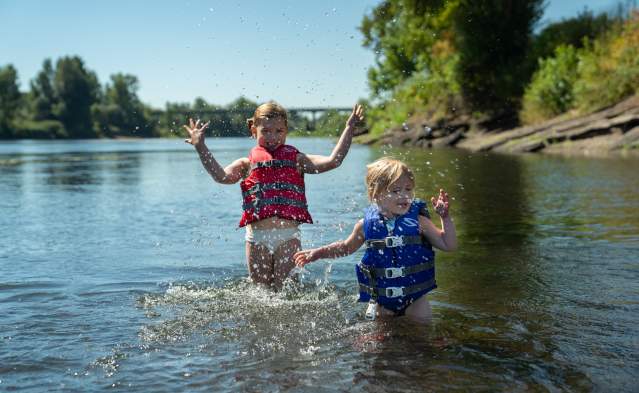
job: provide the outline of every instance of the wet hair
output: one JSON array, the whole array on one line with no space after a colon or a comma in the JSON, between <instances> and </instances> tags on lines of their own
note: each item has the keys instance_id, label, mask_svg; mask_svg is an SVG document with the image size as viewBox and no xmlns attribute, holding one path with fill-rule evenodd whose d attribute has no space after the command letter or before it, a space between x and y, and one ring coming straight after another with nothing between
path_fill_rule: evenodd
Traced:
<instances>
[{"instance_id":1,"label":"wet hair","mask_svg":"<svg viewBox=\"0 0 639 393\"><path fill-rule=\"evenodd\" d=\"M412 183L415 181L413 173L407 165L401 161L391 157L384 157L375 161L367 166L366 184L369 201L373 202L383 192L389 190L390 186L398 180L404 175L407 175Z\"/></svg>"},{"instance_id":2,"label":"wet hair","mask_svg":"<svg viewBox=\"0 0 639 393\"><path fill-rule=\"evenodd\" d=\"M247 120L247 124L249 131L258 119L272 119L279 118L284 120L286 127L288 127L288 122L287 113L286 109L275 101L269 101L258 106L255 111L252 117Z\"/></svg>"}]
</instances>

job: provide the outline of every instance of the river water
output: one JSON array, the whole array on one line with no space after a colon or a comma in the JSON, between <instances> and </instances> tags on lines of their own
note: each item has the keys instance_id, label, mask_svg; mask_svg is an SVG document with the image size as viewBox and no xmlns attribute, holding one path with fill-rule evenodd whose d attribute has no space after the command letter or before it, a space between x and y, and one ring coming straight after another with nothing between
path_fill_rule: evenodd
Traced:
<instances>
[{"instance_id":1,"label":"river water","mask_svg":"<svg viewBox=\"0 0 639 393\"><path fill-rule=\"evenodd\" d=\"M313 264L302 274L302 284L274 294L247 284L242 231L236 229L241 207L238 185L225 186L214 183L203 170L192 148L178 140L90 141L25 141L0 143L0 391L111 391L134 392L200 391L374 392L473 391L637 391L639 372L639 180L637 159L595 159L477 154L456 150L395 150L354 145L343 165L335 171L307 177L307 196L316 224L303 226L303 245L307 247L345 238L367 204L364 185L365 164L387 153L405 159L416 172L418 197L428 198L444 187L452 196L452 214L458 229L459 251L437 254L437 289L430 296L435 320L427 327L399 319L381 323L364 321L362 304L357 304L354 266L362 254ZM252 143L251 139L209 139L208 144L223 164L246 154ZM325 139L292 139L288 142L309 153L329 154L333 142Z\"/></svg>"}]
</instances>

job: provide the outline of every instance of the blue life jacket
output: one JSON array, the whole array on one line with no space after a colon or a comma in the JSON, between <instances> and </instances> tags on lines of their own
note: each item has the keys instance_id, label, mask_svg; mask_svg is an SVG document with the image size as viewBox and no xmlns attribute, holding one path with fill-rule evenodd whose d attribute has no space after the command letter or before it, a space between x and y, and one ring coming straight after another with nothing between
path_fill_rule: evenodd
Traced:
<instances>
[{"instance_id":1,"label":"blue life jacket","mask_svg":"<svg viewBox=\"0 0 639 393\"><path fill-rule=\"evenodd\" d=\"M372 299L385 308L401 313L415 300L432 290L436 288L434 263L435 255L431 245L419 233L419 213L426 205L424 201L416 199L412 203L407 213L401 216L396 217L394 227L389 235L384 218L376 205L371 205L366 209L363 227L367 248L361 261L356 267L356 272L360 288L359 301L366 302Z\"/></svg>"}]
</instances>

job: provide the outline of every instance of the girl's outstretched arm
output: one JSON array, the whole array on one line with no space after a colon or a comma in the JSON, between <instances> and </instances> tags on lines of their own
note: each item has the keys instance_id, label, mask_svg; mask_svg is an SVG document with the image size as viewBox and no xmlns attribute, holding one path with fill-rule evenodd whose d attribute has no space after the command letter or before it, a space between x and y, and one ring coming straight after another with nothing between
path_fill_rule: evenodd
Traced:
<instances>
[{"instance_id":1,"label":"girl's outstretched arm","mask_svg":"<svg viewBox=\"0 0 639 393\"><path fill-rule=\"evenodd\" d=\"M442 229L438 229L429 218L420 215L419 220L420 228L422 232L433 246L444 251L454 251L457 247L457 243L455 226L449 214L449 200L448 195L442 188L437 199L431 197L431 202L436 213L440 216Z\"/></svg>"},{"instance_id":2,"label":"girl's outstretched arm","mask_svg":"<svg viewBox=\"0 0 639 393\"><path fill-rule=\"evenodd\" d=\"M325 172L340 166L347 154L351 144L356 124L364 121L364 109L360 104L356 104L346 123L346 125L339 139L330 156L298 154L298 163L304 173L308 173L315 174Z\"/></svg>"},{"instance_id":3,"label":"girl's outstretched arm","mask_svg":"<svg viewBox=\"0 0 639 393\"><path fill-rule=\"evenodd\" d=\"M302 250L294 254L294 259L295 263L299 268L316 260L326 258L337 258L349 255L355 252L364 243L363 220L359 220L355 225L353 231L347 239L338 241L318 248L306 250Z\"/></svg>"},{"instance_id":4,"label":"girl's outstretched arm","mask_svg":"<svg viewBox=\"0 0 639 393\"><path fill-rule=\"evenodd\" d=\"M233 184L240 180L250 166L248 158L241 158L236 160L224 169L215 159L205 143L204 131L208 127L209 123L200 125L200 119L194 122L193 119L189 119L189 126L185 125L184 127L189 134L189 138L185 139L185 142L193 145L198 153L203 166L216 182L224 184Z\"/></svg>"}]
</instances>

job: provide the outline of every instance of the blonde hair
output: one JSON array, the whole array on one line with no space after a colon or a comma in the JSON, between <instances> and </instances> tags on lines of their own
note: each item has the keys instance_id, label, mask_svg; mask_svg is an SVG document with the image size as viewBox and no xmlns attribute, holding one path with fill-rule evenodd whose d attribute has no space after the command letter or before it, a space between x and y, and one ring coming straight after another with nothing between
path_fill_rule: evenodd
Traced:
<instances>
[{"instance_id":1,"label":"blonde hair","mask_svg":"<svg viewBox=\"0 0 639 393\"><path fill-rule=\"evenodd\" d=\"M288 122L287 113L286 109L275 101L269 101L258 106L255 111L252 117L247 120L247 125L250 130L255 123L256 123L258 119L269 119L280 118L284 120L286 127L288 127Z\"/></svg>"},{"instance_id":2,"label":"blonde hair","mask_svg":"<svg viewBox=\"0 0 639 393\"><path fill-rule=\"evenodd\" d=\"M383 157L366 166L367 168L366 183L369 201L373 202L382 192L389 190L389 187L403 176L406 174L414 185L414 175L408 166L401 161L391 157Z\"/></svg>"}]
</instances>

